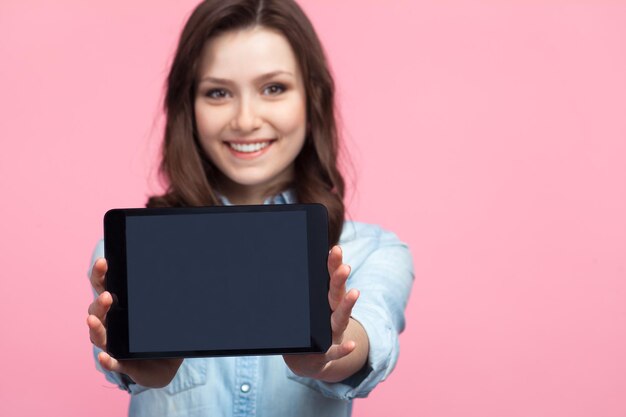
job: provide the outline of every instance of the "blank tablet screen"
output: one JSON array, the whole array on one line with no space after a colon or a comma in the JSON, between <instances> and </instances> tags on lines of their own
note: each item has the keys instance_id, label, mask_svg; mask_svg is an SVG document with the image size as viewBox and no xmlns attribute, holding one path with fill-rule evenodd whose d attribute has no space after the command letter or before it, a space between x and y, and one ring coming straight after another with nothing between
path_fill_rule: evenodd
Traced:
<instances>
[{"instance_id":1,"label":"blank tablet screen","mask_svg":"<svg viewBox=\"0 0 626 417\"><path fill-rule=\"evenodd\" d=\"M126 234L129 352L168 352L175 351L302 347L310 345L308 268L307 261L307 223L306 210L289 212L219 213L208 215L169 215L127 216L126 221Z\"/></svg>"}]
</instances>

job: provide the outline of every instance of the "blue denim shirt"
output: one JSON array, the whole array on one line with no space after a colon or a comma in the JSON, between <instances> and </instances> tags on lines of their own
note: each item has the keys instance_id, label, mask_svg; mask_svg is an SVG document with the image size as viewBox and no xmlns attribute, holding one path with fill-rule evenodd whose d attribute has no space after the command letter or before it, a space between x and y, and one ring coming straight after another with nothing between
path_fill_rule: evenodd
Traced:
<instances>
[{"instance_id":1,"label":"blue denim shirt","mask_svg":"<svg viewBox=\"0 0 626 417\"><path fill-rule=\"evenodd\" d=\"M104 373L109 381L130 392L129 415L139 417L176 416L246 416L269 417L297 416L301 417L338 416L351 416L352 399L367 396L376 385L387 378L396 364L399 353L398 335L405 327L404 313L414 276L412 261L408 247L393 234L374 225L345 221L339 243L343 251L344 262L352 267L346 287L359 289L361 293L351 315L363 326L369 338L370 349L367 365L350 378L335 384L295 375L285 364L282 356L256 356L197 358L185 359L171 383L162 389L151 389L135 384L127 384L120 374L104 371L96 360L100 349L94 347L94 356L97 368ZM265 201L266 204L295 203L293 193L287 191ZM89 271L97 258L105 256L102 239L94 250ZM224 204L230 204L224 197Z\"/></svg>"}]
</instances>

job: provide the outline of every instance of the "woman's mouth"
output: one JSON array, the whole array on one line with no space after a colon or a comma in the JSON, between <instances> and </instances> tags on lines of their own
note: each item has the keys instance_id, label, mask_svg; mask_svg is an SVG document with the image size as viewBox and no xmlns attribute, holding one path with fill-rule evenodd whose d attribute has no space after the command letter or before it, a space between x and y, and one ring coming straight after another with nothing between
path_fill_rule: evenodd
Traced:
<instances>
[{"instance_id":1,"label":"woman's mouth","mask_svg":"<svg viewBox=\"0 0 626 417\"><path fill-rule=\"evenodd\" d=\"M257 157L265 153L273 143L276 140L259 140L257 141L252 140L248 141L225 142L231 153L238 158L245 159L252 159Z\"/></svg>"}]
</instances>

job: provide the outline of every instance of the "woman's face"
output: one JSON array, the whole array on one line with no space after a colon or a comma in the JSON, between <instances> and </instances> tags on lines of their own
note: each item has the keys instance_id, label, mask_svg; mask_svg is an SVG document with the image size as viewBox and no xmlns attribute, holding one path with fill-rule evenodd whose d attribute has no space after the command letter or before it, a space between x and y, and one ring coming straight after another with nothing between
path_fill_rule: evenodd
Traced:
<instances>
[{"instance_id":1,"label":"woman's face","mask_svg":"<svg viewBox=\"0 0 626 417\"><path fill-rule=\"evenodd\" d=\"M199 63L198 84L194 105L197 128L202 147L211 160L223 174L221 190L232 202L240 204L261 203L269 189L280 182L292 179L294 160L304 145L306 130L306 95L301 73L295 56L286 38L278 32L262 27L228 32L211 39L205 46Z\"/></svg>"}]
</instances>

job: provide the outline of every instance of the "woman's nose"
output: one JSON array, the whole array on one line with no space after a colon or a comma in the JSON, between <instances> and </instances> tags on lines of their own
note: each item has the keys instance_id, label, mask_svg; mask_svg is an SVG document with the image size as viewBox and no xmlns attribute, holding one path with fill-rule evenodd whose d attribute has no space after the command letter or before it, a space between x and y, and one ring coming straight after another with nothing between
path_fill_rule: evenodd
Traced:
<instances>
[{"instance_id":1,"label":"woman's nose","mask_svg":"<svg viewBox=\"0 0 626 417\"><path fill-rule=\"evenodd\" d=\"M250 99L241 99L231 123L231 129L238 131L247 132L255 130L261 127L261 119L259 116L256 104Z\"/></svg>"}]
</instances>

